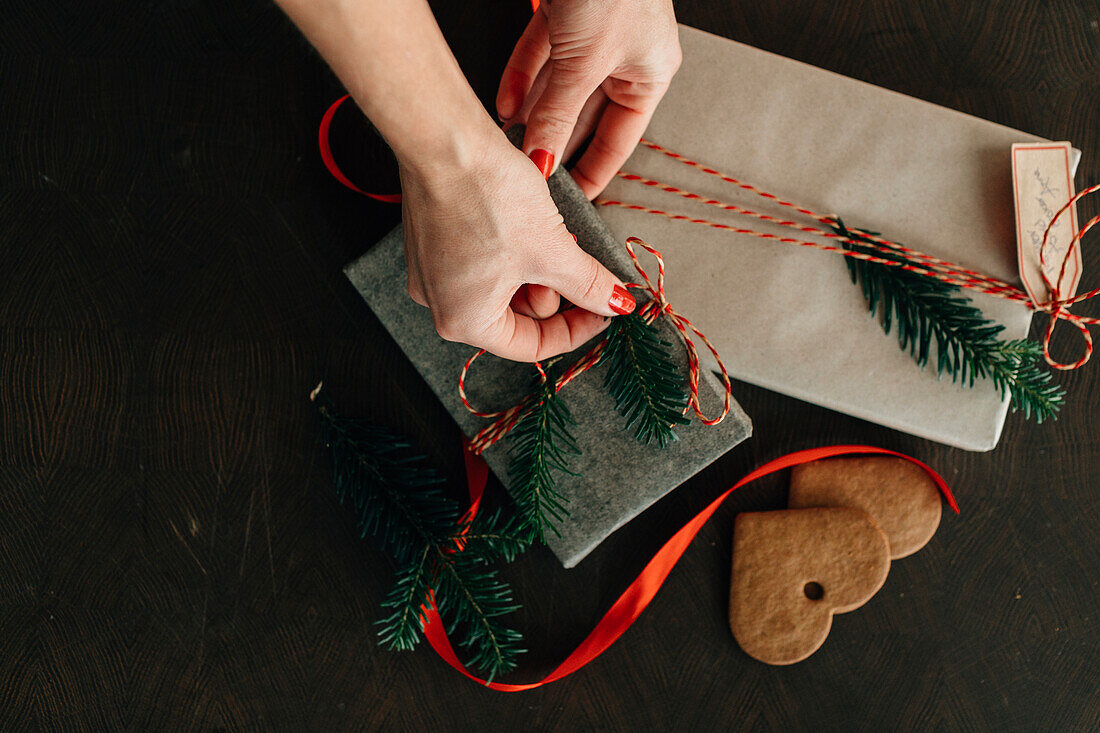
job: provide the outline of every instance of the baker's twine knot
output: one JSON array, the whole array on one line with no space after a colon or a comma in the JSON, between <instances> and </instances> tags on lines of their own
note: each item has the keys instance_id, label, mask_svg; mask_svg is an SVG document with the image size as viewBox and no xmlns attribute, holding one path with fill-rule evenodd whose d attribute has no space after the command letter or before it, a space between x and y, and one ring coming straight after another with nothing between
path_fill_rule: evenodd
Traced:
<instances>
[{"instance_id":1,"label":"baker's twine knot","mask_svg":"<svg viewBox=\"0 0 1100 733\"><path fill-rule=\"evenodd\" d=\"M1086 233L1100 221L1100 214L1093 217L1075 233L1064 253L1058 276L1053 282L1048 277L1045 266L1050 232L1057 221L1064 214L1080 199L1100 190L1100 184L1095 184L1080 191L1055 213L1044 232L1040 248L1040 270L1044 284L1050 294L1050 301L1034 304L1035 309L1048 313L1050 317L1043 340L1043 353L1048 364L1053 368L1061 370L1071 370L1079 368L1090 360L1093 350L1093 341L1088 326L1100 323L1100 318L1077 315L1069 312L1069 306L1092 298L1100 293L1100 287L1064 300L1062 296L1061 286L1067 266ZM1058 321L1065 321L1075 326L1081 334L1085 345L1082 355L1074 362L1058 362L1050 354L1050 342Z\"/></svg>"},{"instance_id":2,"label":"baker's twine knot","mask_svg":"<svg viewBox=\"0 0 1100 733\"><path fill-rule=\"evenodd\" d=\"M729 413L732 396L730 380L725 366L716 348L688 319L673 308L667 299L664 287L665 270L663 258L658 250L636 237L631 237L625 242L625 247L643 283L627 283L626 287L647 292L650 297L637 309L636 314L648 324L652 324L660 314L666 315L681 335L688 357L689 399L684 411L693 410L703 424L710 426L720 424ZM473 362L485 353L485 349L478 349L465 363L458 379L458 391L463 404L470 413L478 417L492 419L492 423L480 431L470 440L469 450L478 455L505 436L531 411L541 405L545 386L549 378L544 367L538 361L534 364L539 374L539 388L526 396L513 406L499 411L480 411L471 404L466 393L466 379ZM699 386L701 369L693 334L711 351L720 370L724 389L724 403L721 413L709 419L702 410L699 394ZM599 362L607 343L606 336L554 381L555 393ZM656 284L652 282L640 263L634 248L637 244L656 258L658 269Z\"/></svg>"}]
</instances>

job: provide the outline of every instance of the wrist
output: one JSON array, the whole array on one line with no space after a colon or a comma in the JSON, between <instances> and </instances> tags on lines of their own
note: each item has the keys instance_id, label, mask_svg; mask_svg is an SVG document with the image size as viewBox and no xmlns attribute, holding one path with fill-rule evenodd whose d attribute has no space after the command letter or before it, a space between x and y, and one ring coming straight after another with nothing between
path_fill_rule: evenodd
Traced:
<instances>
[{"instance_id":1,"label":"wrist","mask_svg":"<svg viewBox=\"0 0 1100 733\"><path fill-rule=\"evenodd\" d=\"M472 174L491 157L493 148L510 145L502 132L476 100L475 107L452 115L439 115L439 121L421 136L401 136L400 140L388 141L393 149L403 176L410 175L425 182L438 181L449 181Z\"/></svg>"}]
</instances>

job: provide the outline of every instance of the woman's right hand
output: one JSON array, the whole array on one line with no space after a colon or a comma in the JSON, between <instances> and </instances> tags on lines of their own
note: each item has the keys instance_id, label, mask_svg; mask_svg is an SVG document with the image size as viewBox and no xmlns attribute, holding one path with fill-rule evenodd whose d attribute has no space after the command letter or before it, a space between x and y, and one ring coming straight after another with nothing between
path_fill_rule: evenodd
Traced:
<instances>
[{"instance_id":1,"label":"woman's right hand","mask_svg":"<svg viewBox=\"0 0 1100 733\"><path fill-rule=\"evenodd\" d=\"M580 249L565 228L543 180L552 163L544 150L537 166L509 143L470 87L438 27L426 0L277 0L321 52L396 155L401 173L409 292L413 299L430 308L437 331L446 339L469 343L506 358L527 361L544 359L580 346L606 326L605 317L633 310L635 301L609 271ZM559 311L561 297L578 307Z\"/></svg>"},{"instance_id":2,"label":"woman's right hand","mask_svg":"<svg viewBox=\"0 0 1100 733\"><path fill-rule=\"evenodd\" d=\"M464 342L516 361L537 361L575 349L607 327L607 317L632 312L635 302L618 278L576 244L550 196L543 172L494 127L456 161L424 167L401 164L402 202L409 294L416 302L430 308L437 332L447 340ZM561 298L577 307L559 310Z\"/></svg>"}]
</instances>

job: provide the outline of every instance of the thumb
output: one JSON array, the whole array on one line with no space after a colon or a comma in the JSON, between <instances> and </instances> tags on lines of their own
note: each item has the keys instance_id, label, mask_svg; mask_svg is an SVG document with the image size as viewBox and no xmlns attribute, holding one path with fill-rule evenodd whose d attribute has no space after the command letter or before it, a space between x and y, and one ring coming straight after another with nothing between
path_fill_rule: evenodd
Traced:
<instances>
[{"instance_id":1,"label":"thumb","mask_svg":"<svg viewBox=\"0 0 1100 733\"><path fill-rule=\"evenodd\" d=\"M525 153L534 158L547 176L562 159L584 105L602 82L602 78L590 64L580 60L568 59L551 60L551 67L545 89L531 110L528 116L523 149Z\"/></svg>"},{"instance_id":2,"label":"thumb","mask_svg":"<svg viewBox=\"0 0 1100 733\"><path fill-rule=\"evenodd\" d=\"M536 281L558 292L562 297L580 308L604 316L626 315L635 309L635 300L619 279L598 261L574 243L570 241L567 246L546 255L547 259L542 261L543 271Z\"/></svg>"}]
</instances>

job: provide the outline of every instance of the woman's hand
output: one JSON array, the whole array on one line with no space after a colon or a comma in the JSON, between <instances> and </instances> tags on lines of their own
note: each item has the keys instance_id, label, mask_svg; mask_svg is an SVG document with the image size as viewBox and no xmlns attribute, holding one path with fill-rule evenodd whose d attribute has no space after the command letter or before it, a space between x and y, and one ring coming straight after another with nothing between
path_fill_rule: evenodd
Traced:
<instances>
[{"instance_id":1,"label":"woman's hand","mask_svg":"<svg viewBox=\"0 0 1100 733\"><path fill-rule=\"evenodd\" d=\"M584 140L593 135L592 140L571 173L590 200L600 193L632 152L682 60L671 0L543 0L516 46L503 75L497 97L497 111L502 120L527 124L523 151L551 169L555 163L568 159Z\"/></svg>"},{"instance_id":2,"label":"woman's hand","mask_svg":"<svg viewBox=\"0 0 1100 733\"><path fill-rule=\"evenodd\" d=\"M528 361L544 359L578 347L605 327L605 317L632 311L635 302L615 276L579 248L566 229L543 181L553 167L543 155L534 163L513 147L482 107L450 51L425 0L277 0L318 49L395 152L401 172L409 293L416 301L429 307L438 332L445 338L468 343L509 359ZM570 29L583 22L604 23L602 14L589 10L569 16ZM630 80L642 79L629 68L625 86L614 86L623 105L633 98ZM562 297L578 307L559 312ZM601 26L590 29L597 37L609 29ZM585 46L597 54L602 46ZM613 47L628 45L621 38Z\"/></svg>"},{"instance_id":3,"label":"woman's hand","mask_svg":"<svg viewBox=\"0 0 1100 733\"><path fill-rule=\"evenodd\" d=\"M543 173L494 127L490 127L457 167L401 165L403 213L409 293L415 301L430 308L438 334L449 340L467 342L502 357L524 361L540 360L576 348L605 328L607 317L632 311L634 300L614 275L576 245L547 191ZM578 307L559 312L560 296Z\"/></svg>"}]
</instances>

